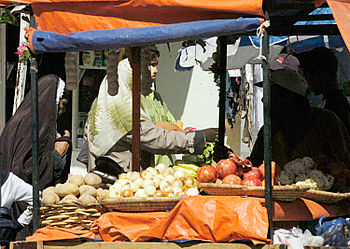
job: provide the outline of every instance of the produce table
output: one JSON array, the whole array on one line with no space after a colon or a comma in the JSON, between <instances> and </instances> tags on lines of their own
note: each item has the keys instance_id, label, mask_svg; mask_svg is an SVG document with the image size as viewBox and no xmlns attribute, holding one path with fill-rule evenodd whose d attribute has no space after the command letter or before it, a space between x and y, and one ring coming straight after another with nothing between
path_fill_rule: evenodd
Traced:
<instances>
[{"instance_id":1,"label":"produce table","mask_svg":"<svg viewBox=\"0 0 350 249\"><path fill-rule=\"evenodd\" d=\"M109 212L102 215L95 221L90 231L63 229L48 226L40 229L32 236L27 238L27 241L43 241L88 238L97 238L106 241L123 241L142 242L157 239L168 241L183 239L217 242L228 242L241 239L249 239L255 244L268 244L267 236L268 230L267 212L262 198L231 196L197 196L182 199L171 212L141 212L137 213L115 212ZM348 202L342 202L332 205L320 204L304 198L293 202L274 202L274 222L286 222L309 221L314 220L322 216L332 217L350 214Z\"/></svg>"},{"instance_id":2,"label":"produce table","mask_svg":"<svg viewBox=\"0 0 350 249\"><path fill-rule=\"evenodd\" d=\"M12 242L10 248L13 249L98 249L113 249L117 248L128 249L178 249L182 248L187 249L287 249L290 248L286 245L255 245L257 246L243 244L229 243L204 243L190 242L178 244L170 242L166 243L154 242L140 242L136 243L128 242L91 242L72 240L74 241L67 241L33 242ZM329 246L327 249L331 249Z\"/></svg>"}]
</instances>

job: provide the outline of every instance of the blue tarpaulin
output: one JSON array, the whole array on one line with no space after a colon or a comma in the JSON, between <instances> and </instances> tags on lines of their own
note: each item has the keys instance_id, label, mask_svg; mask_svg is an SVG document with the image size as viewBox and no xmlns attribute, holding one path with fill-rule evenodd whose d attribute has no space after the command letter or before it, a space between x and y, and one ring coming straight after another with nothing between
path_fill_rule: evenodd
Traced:
<instances>
[{"instance_id":1,"label":"blue tarpaulin","mask_svg":"<svg viewBox=\"0 0 350 249\"><path fill-rule=\"evenodd\" d=\"M32 37L32 43L35 53L58 52L93 50L97 50L110 48L144 46L142 45L179 41L190 39L224 35L244 33L254 31L260 24L260 18L239 18L237 19L214 20L206 21L200 21L172 24L140 28L125 28L105 30L97 30L72 33L65 35L39 30L35 31Z\"/></svg>"}]
</instances>

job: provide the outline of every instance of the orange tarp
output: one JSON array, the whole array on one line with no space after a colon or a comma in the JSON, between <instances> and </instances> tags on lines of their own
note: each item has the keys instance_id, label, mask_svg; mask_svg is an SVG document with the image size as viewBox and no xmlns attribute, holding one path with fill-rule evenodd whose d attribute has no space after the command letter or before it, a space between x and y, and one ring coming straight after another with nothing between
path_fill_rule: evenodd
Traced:
<instances>
[{"instance_id":1,"label":"orange tarp","mask_svg":"<svg viewBox=\"0 0 350 249\"><path fill-rule=\"evenodd\" d=\"M348 0L327 0L327 2L332 12L334 18L336 22L343 39L349 51L350 49L350 1Z\"/></svg>"},{"instance_id":2,"label":"orange tarp","mask_svg":"<svg viewBox=\"0 0 350 249\"><path fill-rule=\"evenodd\" d=\"M48 226L40 229L32 236L27 238L27 241L40 241L79 238L99 238L105 241L148 241L155 238L171 241L181 239L185 239L200 240L214 242L227 242L239 239L249 239L256 243L266 243L268 228L267 212L264 206L264 199L260 198L232 196L199 196L182 199L171 212L156 212L134 213L110 212L104 214L95 221L90 231L79 231L67 229L61 229ZM337 216L337 212L332 206L319 204L310 200L301 199L293 202L274 202L274 221L297 221L314 220L324 215L328 217L332 217Z\"/></svg>"},{"instance_id":3,"label":"orange tarp","mask_svg":"<svg viewBox=\"0 0 350 249\"><path fill-rule=\"evenodd\" d=\"M237 0L194 0L190 1L186 0L130 0L108 1L100 0L92 1L73 0L69 1L65 0L0 0L0 6L13 3L31 3L32 5L38 30L42 30L64 34L81 31L135 27L148 27L158 25L194 21L218 19L235 19L239 17L252 16L263 16L262 5L262 0L251 0L247 1Z\"/></svg>"}]
</instances>

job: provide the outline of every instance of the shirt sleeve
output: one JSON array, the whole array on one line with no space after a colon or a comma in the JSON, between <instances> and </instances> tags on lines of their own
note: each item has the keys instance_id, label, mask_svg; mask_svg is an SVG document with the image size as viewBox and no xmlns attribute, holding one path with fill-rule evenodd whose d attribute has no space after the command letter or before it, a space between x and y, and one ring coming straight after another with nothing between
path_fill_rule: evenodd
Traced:
<instances>
[{"instance_id":1,"label":"shirt sleeve","mask_svg":"<svg viewBox=\"0 0 350 249\"><path fill-rule=\"evenodd\" d=\"M32 212L33 202L33 190L32 186L25 182L21 179L15 175L11 173L9 177L11 176L11 181L13 185L11 186L15 186L13 189L14 193L14 197L15 201L21 201L26 203L27 207L17 220L22 226L28 225L31 221L33 216Z\"/></svg>"},{"instance_id":2,"label":"shirt sleeve","mask_svg":"<svg viewBox=\"0 0 350 249\"><path fill-rule=\"evenodd\" d=\"M141 149L149 152L155 154L166 154L189 153L193 153L198 154L202 152L204 148L205 142L205 138L202 131L190 132L187 133L178 131L167 131L160 127L156 126L151 122L147 121L141 121L141 134L140 132ZM126 136L122 137L130 144L132 143L132 136L130 131Z\"/></svg>"}]
</instances>

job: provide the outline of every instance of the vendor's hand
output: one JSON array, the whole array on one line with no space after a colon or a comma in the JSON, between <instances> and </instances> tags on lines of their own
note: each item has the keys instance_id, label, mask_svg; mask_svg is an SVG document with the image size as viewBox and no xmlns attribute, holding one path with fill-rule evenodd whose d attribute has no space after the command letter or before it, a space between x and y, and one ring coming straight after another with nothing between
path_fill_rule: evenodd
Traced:
<instances>
[{"instance_id":1,"label":"vendor's hand","mask_svg":"<svg viewBox=\"0 0 350 249\"><path fill-rule=\"evenodd\" d=\"M56 141L54 147L55 145L55 150L57 150L61 156L64 156L67 152L69 148L69 143L66 141ZM65 132L64 136L70 137L70 135L69 131L65 130ZM58 132L57 137L58 138L62 137L61 136Z\"/></svg>"},{"instance_id":2,"label":"vendor's hand","mask_svg":"<svg viewBox=\"0 0 350 249\"><path fill-rule=\"evenodd\" d=\"M223 145L215 144L214 149L213 157L214 161L218 162L219 161L223 159L227 159L228 157L228 152L232 152L233 151L229 148Z\"/></svg>"},{"instance_id":3,"label":"vendor's hand","mask_svg":"<svg viewBox=\"0 0 350 249\"><path fill-rule=\"evenodd\" d=\"M217 141L219 132L219 129L217 128L207 128L209 129L202 130L206 140L206 142L213 142Z\"/></svg>"}]
</instances>

